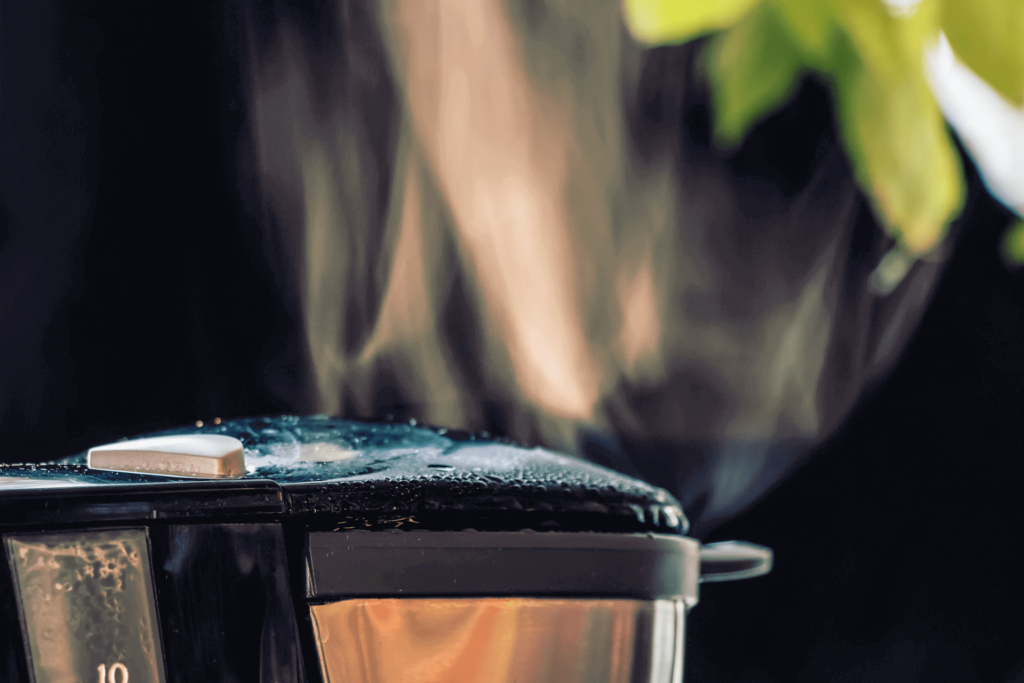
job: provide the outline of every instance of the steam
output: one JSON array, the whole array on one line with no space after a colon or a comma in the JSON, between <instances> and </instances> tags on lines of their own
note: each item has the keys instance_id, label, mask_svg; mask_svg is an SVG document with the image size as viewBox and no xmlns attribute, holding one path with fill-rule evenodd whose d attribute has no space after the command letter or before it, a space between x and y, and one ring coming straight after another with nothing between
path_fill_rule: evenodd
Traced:
<instances>
[{"instance_id":1,"label":"steam","mask_svg":"<svg viewBox=\"0 0 1024 683\"><path fill-rule=\"evenodd\" d=\"M813 443L836 426L875 367L893 356L870 357L870 339L836 340L837 311L852 308L862 321L875 302L841 298L857 196L840 152L826 155L795 199L738 177L722 163L690 157L678 136L680 110L667 108L662 123L638 123L629 116L652 73L665 97L686 87L683 71L643 53L623 28L618 4L565 0L516 4L499 1L392 0L382 4L338 3L318 21L333 40L313 42L287 14L275 18L271 39L253 49L253 129L269 219L279 227L298 283L319 411L373 413L382 383L396 385L421 420L474 430L484 426L482 397L502 404L512 436L574 451L580 429L709 446L701 475L673 492L712 489L709 512L735 510L780 477L793 458L768 462L773 443ZM838 389L822 390L831 353L851 372ZM642 126L654 127L662 142L643 153L636 140ZM745 207L749 192L777 208L761 215ZM880 326L903 331L914 317L905 315ZM862 337L883 333L866 324Z\"/></svg>"},{"instance_id":2,"label":"steam","mask_svg":"<svg viewBox=\"0 0 1024 683\"><path fill-rule=\"evenodd\" d=\"M570 155L580 147L572 122L572 103L540 91L527 74L521 45L512 31L505 8L497 3L471 3L465 6L430 2L391 4L385 12L395 62L401 74L413 128L452 215L461 261L476 285L488 335L489 357L506 356L511 376L521 397L550 415L583 421L592 421L603 378L601 352L588 342L590 298L603 292L600 285L585 287L581 280L596 277L573 255L584 252L592 257L582 262L607 273L613 265L607 210L596 212L584 233L566 201L577 185L584 194L600 202L596 174L589 169L570 179ZM594 241L588 249L582 238Z\"/></svg>"}]
</instances>

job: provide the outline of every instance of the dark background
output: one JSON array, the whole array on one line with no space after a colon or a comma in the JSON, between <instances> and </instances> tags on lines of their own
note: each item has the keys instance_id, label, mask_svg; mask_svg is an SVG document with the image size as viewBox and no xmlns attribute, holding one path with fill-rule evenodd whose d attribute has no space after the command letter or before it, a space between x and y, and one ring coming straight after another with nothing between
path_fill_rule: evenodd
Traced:
<instances>
[{"instance_id":1,"label":"dark background","mask_svg":"<svg viewBox=\"0 0 1024 683\"><path fill-rule=\"evenodd\" d=\"M280 248L259 229L262 219L246 126L245 73L237 58L247 37L237 7L228 3L100 1L58 4L4 0L0 4L0 461L37 461L59 457L126 435L210 418L310 410L299 321L286 284L278 280ZM739 538L775 548L777 568L767 579L704 587L701 606L690 616L687 681L1024 681L1024 601L1017 544L1024 536L1019 512L1024 402L1024 275L1002 265L997 247L1011 215L988 196L968 164L970 192L953 256L923 322L895 372L867 394L847 424L784 484L705 540Z\"/></svg>"}]
</instances>

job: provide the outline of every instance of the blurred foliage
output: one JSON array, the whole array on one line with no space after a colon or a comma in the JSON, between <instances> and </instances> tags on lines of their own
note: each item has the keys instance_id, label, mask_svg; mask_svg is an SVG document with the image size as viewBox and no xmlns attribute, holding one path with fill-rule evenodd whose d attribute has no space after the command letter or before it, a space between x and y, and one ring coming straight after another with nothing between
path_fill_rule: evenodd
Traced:
<instances>
[{"instance_id":1,"label":"blurred foliage","mask_svg":"<svg viewBox=\"0 0 1024 683\"><path fill-rule=\"evenodd\" d=\"M943 239L947 225L962 208L964 185L959 158L926 79L924 53L944 31L956 55L1011 103L1024 105L1024 0L923 0L919 2L868 0L623 0L629 30L641 41L652 45L681 43L714 32L704 57L712 90L716 142L725 149L737 147L750 127L786 103L805 73L819 74L831 87L844 143L860 185L871 198L881 222L910 257L931 252ZM1007 240L1024 261L1024 228L1020 228Z\"/></svg>"},{"instance_id":2,"label":"blurred foliage","mask_svg":"<svg viewBox=\"0 0 1024 683\"><path fill-rule=\"evenodd\" d=\"M1004 259L1008 264L1016 266L1024 265L1024 221L1018 221L1008 229L1003 238L1002 249L1002 254Z\"/></svg>"}]
</instances>

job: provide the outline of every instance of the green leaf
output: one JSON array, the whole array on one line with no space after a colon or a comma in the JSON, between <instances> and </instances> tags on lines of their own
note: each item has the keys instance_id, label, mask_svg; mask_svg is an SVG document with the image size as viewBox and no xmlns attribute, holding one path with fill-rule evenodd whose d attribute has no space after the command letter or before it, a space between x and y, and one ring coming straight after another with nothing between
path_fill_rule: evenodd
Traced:
<instances>
[{"instance_id":1,"label":"green leaf","mask_svg":"<svg viewBox=\"0 0 1024 683\"><path fill-rule=\"evenodd\" d=\"M832 86L844 144L860 185L870 197L882 223L898 241L900 253L911 259L932 250L943 237L948 223L961 209L964 191L959 159L925 78L923 59L925 49L937 39L940 23L960 22L956 32L946 29L955 50L970 37L979 52L999 52L1010 57L988 57L999 68L975 69L990 82L997 71L1005 93L1011 81L1024 93L1024 16L1022 0L923 0L905 12L897 12L876 0L623 0L630 28L637 37L649 43L678 43L712 31L721 31L709 44L706 63L714 101L716 142L726 147L736 145L752 125L788 100L803 70L820 72ZM981 5L987 18L958 19ZM984 47L978 36L991 37L995 50Z\"/></svg>"},{"instance_id":2,"label":"green leaf","mask_svg":"<svg viewBox=\"0 0 1024 683\"><path fill-rule=\"evenodd\" d=\"M771 0L772 4L807 66L820 71L828 70L831 65L837 30L832 9L827 2L800 0Z\"/></svg>"},{"instance_id":3,"label":"green leaf","mask_svg":"<svg viewBox=\"0 0 1024 683\"><path fill-rule=\"evenodd\" d=\"M854 47L859 58L878 77L897 81L903 79L908 72L923 73L924 48L938 38L939 11L938 0L921 0L912 11L901 17L893 16L881 0L828 0L834 11L836 19L843 29Z\"/></svg>"},{"instance_id":4,"label":"green leaf","mask_svg":"<svg viewBox=\"0 0 1024 683\"><path fill-rule=\"evenodd\" d=\"M762 0L623 0L626 20L630 30L637 39L648 44L664 44L681 43L701 35L731 26Z\"/></svg>"},{"instance_id":5,"label":"green leaf","mask_svg":"<svg viewBox=\"0 0 1024 683\"><path fill-rule=\"evenodd\" d=\"M880 73L851 54L843 68L837 71L837 85L840 115L844 140L859 182L872 198L878 214L890 233L913 255L922 255L932 250L943 238L948 223L961 209L963 198L963 183L958 156L949 137L944 121L922 72L908 71L895 80L891 73Z\"/></svg>"},{"instance_id":6,"label":"green leaf","mask_svg":"<svg viewBox=\"0 0 1024 683\"><path fill-rule=\"evenodd\" d=\"M1016 221L1004 234L1002 242L1002 254L1005 261L1009 264L1015 266L1024 265L1024 221Z\"/></svg>"},{"instance_id":7,"label":"green leaf","mask_svg":"<svg viewBox=\"0 0 1024 683\"><path fill-rule=\"evenodd\" d=\"M1017 105L1024 105L1024 0L945 0L942 11L941 24L953 50L971 69L1005 97Z\"/></svg>"},{"instance_id":8,"label":"green leaf","mask_svg":"<svg viewBox=\"0 0 1024 683\"><path fill-rule=\"evenodd\" d=\"M710 48L707 67L714 100L716 142L723 147L733 147L740 142L749 127L785 103L793 93L801 67L800 58L776 11L768 5L761 4L732 28L716 36Z\"/></svg>"}]
</instances>

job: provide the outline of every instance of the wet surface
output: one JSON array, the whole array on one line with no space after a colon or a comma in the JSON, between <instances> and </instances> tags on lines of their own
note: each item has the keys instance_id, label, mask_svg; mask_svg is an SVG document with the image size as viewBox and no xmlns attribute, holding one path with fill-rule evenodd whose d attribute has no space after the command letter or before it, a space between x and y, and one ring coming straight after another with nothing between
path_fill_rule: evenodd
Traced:
<instances>
[{"instance_id":1,"label":"wet surface","mask_svg":"<svg viewBox=\"0 0 1024 683\"><path fill-rule=\"evenodd\" d=\"M203 424L146 435L219 434L238 438L244 446L246 476L229 482L88 470L83 454L48 465L4 465L0 469L0 506L34 500L43 507L32 520L21 513L22 522L82 521L85 517L123 519L271 513L304 518L311 525L325 528L518 529L685 533L688 524L676 500L663 490L605 468L539 448L526 448L490 438L409 423L367 423L322 416L284 416ZM121 493L115 501L74 502L127 487L139 495L133 509ZM42 497L52 487L72 488L54 505L63 506L67 513L55 509ZM14 509L7 519L15 522L19 516Z\"/></svg>"}]
</instances>

